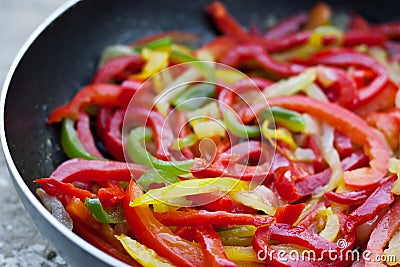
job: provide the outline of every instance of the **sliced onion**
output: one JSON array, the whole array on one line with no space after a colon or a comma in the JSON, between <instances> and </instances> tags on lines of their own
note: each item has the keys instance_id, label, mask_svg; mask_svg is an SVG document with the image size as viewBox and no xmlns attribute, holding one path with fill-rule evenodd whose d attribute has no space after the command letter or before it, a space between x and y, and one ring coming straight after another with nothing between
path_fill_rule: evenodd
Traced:
<instances>
[{"instance_id":1,"label":"sliced onion","mask_svg":"<svg viewBox=\"0 0 400 267\"><path fill-rule=\"evenodd\" d=\"M55 197L48 195L43 189L39 188L36 191L36 193L39 197L41 200L43 204L51 213L56 219L64 225L71 230L73 229L73 222L70 216L60 201Z\"/></svg>"},{"instance_id":2,"label":"sliced onion","mask_svg":"<svg viewBox=\"0 0 400 267\"><path fill-rule=\"evenodd\" d=\"M230 192L229 195L233 200L246 206L251 207L255 209L263 211L270 215L274 215L279 203L278 204L278 199L273 191L267 187L263 185L257 187L254 191L250 192L251 191L242 191Z\"/></svg>"}]
</instances>

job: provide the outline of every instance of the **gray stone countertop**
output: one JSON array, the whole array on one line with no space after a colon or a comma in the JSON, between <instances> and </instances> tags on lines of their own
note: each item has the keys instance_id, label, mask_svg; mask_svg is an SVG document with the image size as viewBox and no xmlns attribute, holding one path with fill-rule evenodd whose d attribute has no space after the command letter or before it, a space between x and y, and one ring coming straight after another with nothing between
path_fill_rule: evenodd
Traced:
<instances>
[{"instance_id":1,"label":"gray stone countertop","mask_svg":"<svg viewBox=\"0 0 400 267\"><path fill-rule=\"evenodd\" d=\"M68 266L65 262L40 234L36 228L32 220L24 209L14 188L10 177L6 168L5 161L2 153L0 153L0 263L0 267L29 266L36 267L40 266L45 267L64 267ZM2 85L8 69L13 59L21 46L38 25L58 7L65 1L61 0L0 0L0 83Z\"/></svg>"}]
</instances>

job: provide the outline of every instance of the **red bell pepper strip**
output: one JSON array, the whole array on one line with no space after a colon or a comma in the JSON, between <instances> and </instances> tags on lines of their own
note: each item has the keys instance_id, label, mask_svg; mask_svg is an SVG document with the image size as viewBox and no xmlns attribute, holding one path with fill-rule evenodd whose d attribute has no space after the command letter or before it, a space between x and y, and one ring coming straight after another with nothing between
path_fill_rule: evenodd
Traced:
<instances>
[{"instance_id":1,"label":"red bell pepper strip","mask_svg":"<svg viewBox=\"0 0 400 267\"><path fill-rule=\"evenodd\" d=\"M90 128L90 118L88 114L84 112L80 112L79 115L78 120L76 124L76 129L79 141L83 146L87 152L88 152L92 155L98 158L103 158L102 154L100 153L95 144L94 140L93 135Z\"/></svg>"},{"instance_id":2,"label":"red bell pepper strip","mask_svg":"<svg viewBox=\"0 0 400 267\"><path fill-rule=\"evenodd\" d=\"M140 55L130 55L128 56L121 56L113 59L109 61L100 68L95 75L92 81L92 84L110 83L114 77L129 68L130 69L129 73L134 73L138 71L143 66L144 62Z\"/></svg>"},{"instance_id":3,"label":"red bell pepper strip","mask_svg":"<svg viewBox=\"0 0 400 267\"><path fill-rule=\"evenodd\" d=\"M201 249L198 245L181 238L173 233L169 228L162 224L154 217L152 212L148 206L142 206L132 207L129 205L131 201L143 194L141 190L132 179L126 191L126 195L123 201L123 205L127 221L133 234L138 241L148 247L153 249L157 254L170 260L174 264L181 266L207 266L207 264L203 253Z\"/></svg>"},{"instance_id":4,"label":"red bell pepper strip","mask_svg":"<svg viewBox=\"0 0 400 267\"><path fill-rule=\"evenodd\" d=\"M396 94L398 90L398 86L389 80L385 86L385 87L373 100L361 107L355 110L355 113L360 114L358 115L364 116L372 112L384 111L389 109L395 107L395 100Z\"/></svg>"},{"instance_id":5,"label":"red bell pepper strip","mask_svg":"<svg viewBox=\"0 0 400 267\"><path fill-rule=\"evenodd\" d=\"M370 25L369 24L362 16L352 13L349 17L348 27L348 31L352 31L354 30L359 31L363 31L368 32L369 30Z\"/></svg>"},{"instance_id":6,"label":"red bell pepper strip","mask_svg":"<svg viewBox=\"0 0 400 267\"><path fill-rule=\"evenodd\" d=\"M366 249L371 253L369 259L383 259L385 255L383 251L387 245L389 241L398 230L400 226L400 201L397 201L383 217L375 227L370 236ZM364 266L370 267L387 266L386 264L372 261L367 261Z\"/></svg>"},{"instance_id":7,"label":"red bell pepper strip","mask_svg":"<svg viewBox=\"0 0 400 267\"><path fill-rule=\"evenodd\" d=\"M235 202L229 195L224 195L221 197L208 193L203 194L199 194L185 197L190 201L193 201L194 205L200 204L199 208L203 210L214 212L215 211L223 211L231 213L256 213L258 210L246 206L240 203ZM210 200L214 200L211 203Z\"/></svg>"},{"instance_id":8,"label":"red bell pepper strip","mask_svg":"<svg viewBox=\"0 0 400 267\"><path fill-rule=\"evenodd\" d=\"M398 148L399 146L400 122L400 110L395 109L384 112L375 112L368 114L365 118L368 124L382 132L384 136L390 147L394 150Z\"/></svg>"},{"instance_id":9,"label":"red bell pepper strip","mask_svg":"<svg viewBox=\"0 0 400 267\"><path fill-rule=\"evenodd\" d=\"M329 199L329 200L340 204L347 205L356 205L365 202L371 193L371 189L363 189L365 190L356 191L352 191L340 193L335 192L331 191L324 194L325 198Z\"/></svg>"},{"instance_id":10,"label":"red bell pepper strip","mask_svg":"<svg viewBox=\"0 0 400 267\"><path fill-rule=\"evenodd\" d=\"M130 102L133 97L140 89L143 84L143 83L138 81L132 80L127 80L123 82L122 81L121 87L122 85L122 90L119 96L118 102L118 106L125 108L127 108Z\"/></svg>"},{"instance_id":11,"label":"red bell pepper strip","mask_svg":"<svg viewBox=\"0 0 400 267\"><path fill-rule=\"evenodd\" d=\"M76 120L79 116L79 112L81 111L89 105L95 104L98 105L105 105L118 106L118 100L122 90L121 86L110 84L92 84L94 85L89 85L81 89L73 98L68 104L58 107L51 112L48 119L48 123L53 123L60 122L64 118L68 118Z\"/></svg>"},{"instance_id":12,"label":"red bell pepper strip","mask_svg":"<svg viewBox=\"0 0 400 267\"><path fill-rule=\"evenodd\" d=\"M336 150L337 150L340 157L340 158L344 158L350 156L353 152L353 146L350 139L346 136L336 131L335 130L334 139L334 146Z\"/></svg>"},{"instance_id":13,"label":"red bell pepper strip","mask_svg":"<svg viewBox=\"0 0 400 267\"><path fill-rule=\"evenodd\" d=\"M169 211L160 213L156 212L153 213L155 218L156 218L162 223L168 226L196 226L210 224L214 226L221 226L244 225L251 225L258 226L267 224L271 224L274 220L273 217L266 215L255 215L249 214L231 213L223 211L219 211L211 212L204 210L197 210L191 209L187 211Z\"/></svg>"},{"instance_id":14,"label":"red bell pepper strip","mask_svg":"<svg viewBox=\"0 0 400 267\"><path fill-rule=\"evenodd\" d=\"M189 135L193 134L193 133L187 122L187 116L186 112L178 111L177 114L176 118L177 132L174 134L180 138L183 138ZM193 152L187 147L185 147L180 150L185 159L193 159L195 156Z\"/></svg>"},{"instance_id":15,"label":"red bell pepper strip","mask_svg":"<svg viewBox=\"0 0 400 267\"><path fill-rule=\"evenodd\" d=\"M125 111L121 109L114 111L114 113L108 121L108 123L106 127L106 131L103 136L103 143L107 150L116 160L121 161L125 161L123 150L122 139L122 133L121 135L123 121L125 113Z\"/></svg>"},{"instance_id":16,"label":"red bell pepper strip","mask_svg":"<svg viewBox=\"0 0 400 267\"><path fill-rule=\"evenodd\" d=\"M372 32L359 31L353 30L355 31L347 31L344 36L343 45L345 47L352 47L364 44L370 46L383 46L386 42L386 38L383 34Z\"/></svg>"},{"instance_id":17,"label":"red bell pepper strip","mask_svg":"<svg viewBox=\"0 0 400 267\"><path fill-rule=\"evenodd\" d=\"M393 184L397 179L397 175L391 175L381 183L379 187L374 191L362 205L352 212L349 215L345 224L345 227L348 232L354 231L357 226L372 219L377 215L380 210L386 208L395 200L391 192L391 188Z\"/></svg>"},{"instance_id":18,"label":"red bell pepper strip","mask_svg":"<svg viewBox=\"0 0 400 267\"><path fill-rule=\"evenodd\" d=\"M52 196L62 195L67 196L75 197L81 199L79 200L83 201L87 198L92 198L96 197L96 195L86 190L75 187L74 185L69 183L65 183L53 178L40 178L42 179L38 179L34 180L34 182L42 186L42 187L46 192L48 194Z\"/></svg>"},{"instance_id":19,"label":"red bell pepper strip","mask_svg":"<svg viewBox=\"0 0 400 267\"><path fill-rule=\"evenodd\" d=\"M234 103L235 97L239 95L240 93L245 92L249 90L262 90L268 86L272 84L272 82L268 80L261 78L257 78L242 79L235 83L230 86L229 89L224 87L221 90L218 95L218 102L219 108L222 113L228 108L226 107L232 107Z\"/></svg>"},{"instance_id":20,"label":"red bell pepper strip","mask_svg":"<svg viewBox=\"0 0 400 267\"><path fill-rule=\"evenodd\" d=\"M304 267L321 266L345 266L347 265L339 261L334 262L327 259L328 253L323 253L329 251L331 257L337 256L341 253L336 243L328 241L322 237L304 228L280 223L276 223L269 226L261 226L256 231L252 243L255 251L260 259L263 259L268 266L277 267L289 267L300 266ZM294 259L287 253L278 255L274 249L268 244L272 240L284 243L299 245L315 252L316 257L310 259L301 257ZM349 245L344 249L346 250L352 247L355 241L350 239Z\"/></svg>"},{"instance_id":21,"label":"red bell pepper strip","mask_svg":"<svg viewBox=\"0 0 400 267\"><path fill-rule=\"evenodd\" d=\"M370 25L369 29L371 32L375 32L383 34L388 38L391 39L398 39L400 36L400 23L398 22L389 22L391 23L387 23L378 25Z\"/></svg>"},{"instance_id":22,"label":"red bell pepper strip","mask_svg":"<svg viewBox=\"0 0 400 267\"><path fill-rule=\"evenodd\" d=\"M376 186L379 182L386 174L389 162L389 156L386 148L380 137L365 121L355 114L337 105L302 96L289 96L285 97L279 97L271 98L268 102L270 106L280 106L287 109L291 109L300 112L306 112L333 126L338 131L344 134L357 144L363 145L365 154L370 158L370 168L361 168L351 171L344 172L344 182L349 186L361 189ZM244 116L248 118L260 113L264 108L264 103L260 102L259 105L253 107L253 112L248 113L244 111Z\"/></svg>"},{"instance_id":23,"label":"red bell pepper strip","mask_svg":"<svg viewBox=\"0 0 400 267\"><path fill-rule=\"evenodd\" d=\"M368 85L358 91L358 94L353 104L353 108L361 107L369 102L384 89L386 84L388 80L388 74L386 68L381 64L374 59L361 53L350 50L344 49L328 49L321 52L314 54L311 58L301 61L302 63L314 65L321 64L342 67L355 66L372 70L376 75L375 79Z\"/></svg>"},{"instance_id":24,"label":"red bell pepper strip","mask_svg":"<svg viewBox=\"0 0 400 267\"><path fill-rule=\"evenodd\" d=\"M195 231L194 227L188 226L179 226L175 228L174 234L175 234L186 240L190 241L194 241L195 239Z\"/></svg>"},{"instance_id":25,"label":"red bell pepper strip","mask_svg":"<svg viewBox=\"0 0 400 267\"><path fill-rule=\"evenodd\" d=\"M269 39L265 38L263 44L263 45L268 52L271 53L281 52L282 51L288 49L304 44L309 40L311 33L310 31L301 31L276 39Z\"/></svg>"},{"instance_id":26,"label":"red bell pepper strip","mask_svg":"<svg viewBox=\"0 0 400 267\"><path fill-rule=\"evenodd\" d=\"M303 65L295 64L290 64L279 62L272 58L268 53L265 48L260 45L256 44L242 44L231 50L221 59L221 63L234 67L239 67L242 62L249 59L255 59L260 66L267 71L275 73L282 76L289 76L301 73L306 69Z\"/></svg>"},{"instance_id":27,"label":"red bell pepper strip","mask_svg":"<svg viewBox=\"0 0 400 267\"><path fill-rule=\"evenodd\" d=\"M276 210L274 217L277 223L282 223L290 225L292 225L297 221L303 210L305 206L305 203L302 203L298 204L286 204L283 206L279 206Z\"/></svg>"},{"instance_id":28,"label":"red bell pepper strip","mask_svg":"<svg viewBox=\"0 0 400 267\"><path fill-rule=\"evenodd\" d=\"M205 52L211 55L215 61L219 62L221 58L231 49L236 46L236 42L231 39L231 38L225 36L221 36L216 38L210 42L201 47L195 51L195 55L198 57L203 53Z\"/></svg>"},{"instance_id":29,"label":"red bell pepper strip","mask_svg":"<svg viewBox=\"0 0 400 267\"><path fill-rule=\"evenodd\" d=\"M123 199L125 195L124 189L123 189L121 185L117 183L113 183L108 181L107 183L107 187L101 188L98 190L97 195L101 203L102 207L106 209L112 207L114 207L120 203Z\"/></svg>"},{"instance_id":30,"label":"red bell pepper strip","mask_svg":"<svg viewBox=\"0 0 400 267\"><path fill-rule=\"evenodd\" d=\"M327 95L330 100L350 109L353 107L354 101L357 91L357 87L355 82L347 73L347 72L341 69L332 67L320 67L316 70L318 70L318 79L324 87L324 80L328 80L329 85L327 89L333 91L331 98L329 92Z\"/></svg>"},{"instance_id":31,"label":"red bell pepper strip","mask_svg":"<svg viewBox=\"0 0 400 267\"><path fill-rule=\"evenodd\" d=\"M88 181L98 181L100 182L108 180L113 181L129 181L133 177L137 180L148 168L142 165L130 163L111 161L93 160L75 159L71 159L60 164L57 168L50 176L50 177L62 182L67 183L77 181L85 182Z\"/></svg>"},{"instance_id":32,"label":"red bell pepper strip","mask_svg":"<svg viewBox=\"0 0 400 267\"><path fill-rule=\"evenodd\" d=\"M313 166L316 173L320 172L325 169L327 165L324 160L321 154L320 145L318 141L316 136L314 134L311 134L307 135L304 146L306 148L308 148L312 150L314 154Z\"/></svg>"},{"instance_id":33,"label":"red bell pepper strip","mask_svg":"<svg viewBox=\"0 0 400 267\"><path fill-rule=\"evenodd\" d=\"M96 133L101 141L104 143L104 138L107 128L107 126L112 115L112 113L114 109L112 106L101 106L96 117L95 127L96 129Z\"/></svg>"},{"instance_id":34,"label":"red bell pepper strip","mask_svg":"<svg viewBox=\"0 0 400 267\"><path fill-rule=\"evenodd\" d=\"M243 42L244 41L250 41L251 37L248 34L235 20L228 12L224 5L220 1L215 1L208 5L206 8L207 13L211 16L218 29L225 35L235 40Z\"/></svg>"},{"instance_id":35,"label":"red bell pepper strip","mask_svg":"<svg viewBox=\"0 0 400 267\"><path fill-rule=\"evenodd\" d=\"M284 19L273 26L264 34L264 38L280 38L286 35L292 34L298 31L302 25L306 22L307 18L307 14L303 13L293 15Z\"/></svg>"},{"instance_id":36,"label":"red bell pepper strip","mask_svg":"<svg viewBox=\"0 0 400 267\"><path fill-rule=\"evenodd\" d=\"M293 174L293 165L291 164L288 166L280 167L274 171L274 184L278 193L280 197L289 202L294 202L300 199L301 195L295 184L295 178Z\"/></svg>"},{"instance_id":37,"label":"red bell pepper strip","mask_svg":"<svg viewBox=\"0 0 400 267\"><path fill-rule=\"evenodd\" d=\"M167 160L171 157L170 153L168 150L174 142L174 136L171 127L167 123L164 117L158 112L153 110L148 114L147 125L152 128L154 138L156 147L157 147L156 156L158 159Z\"/></svg>"},{"instance_id":38,"label":"red bell pepper strip","mask_svg":"<svg viewBox=\"0 0 400 267\"><path fill-rule=\"evenodd\" d=\"M211 266L219 267L234 267L238 265L228 259L224 251L222 243L220 238L214 229L211 225L205 225L196 228L195 233L196 239L202 248L204 254Z\"/></svg>"}]
</instances>

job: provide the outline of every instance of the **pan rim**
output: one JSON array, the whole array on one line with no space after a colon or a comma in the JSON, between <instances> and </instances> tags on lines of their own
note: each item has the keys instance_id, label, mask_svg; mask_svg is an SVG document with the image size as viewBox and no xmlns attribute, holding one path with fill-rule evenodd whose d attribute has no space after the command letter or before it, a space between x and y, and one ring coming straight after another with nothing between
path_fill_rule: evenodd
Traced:
<instances>
[{"instance_id":1,"label":"pan rim","mask_svg":"<svg viewBox=\"0 0 400 267\"><path fill-rule=\"evenodd\" d=\"M98 249L66 227L55 218L51 214L35 196L33 192L29 188L23 179L12 158L6 136L5 129L5 107L8 91L10 87L12 79L22 59L29 49L42 33L59 17L83 0L67 0L50 14L29 36L18 51L9 68L5 77L0 98L0 139L3 153L11 180L12 180L14 187L18 188L17 193L19 194L23 194L34 208L36 212L42 216L46 221L66 238L80 248L103 262L112 266L120 266L125 267L130 266Z\"/></svg>"}]
</instances>

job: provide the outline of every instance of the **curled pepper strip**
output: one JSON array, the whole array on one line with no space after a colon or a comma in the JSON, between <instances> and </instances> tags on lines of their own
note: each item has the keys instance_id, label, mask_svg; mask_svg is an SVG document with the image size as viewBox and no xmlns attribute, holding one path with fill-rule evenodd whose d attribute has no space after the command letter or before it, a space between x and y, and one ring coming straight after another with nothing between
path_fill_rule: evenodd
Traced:
<instances>
[{"instance_id":1,"label":"curled pepper strip","mask_svg":"<svg viewBox=\"0 0 400 267\"><path fill-rule=\"evenodd\" d=\"M103 158L102 154L100 153L95 144L94 138L90 128L90 118L88 114L84 112L80 112L78 120L76 124L76 129L79 141L84 146L85 150L91 154L92 155L100 159Z\"/></svg>"},{"instance_id":2,"label":"curled pepper strip","mask_svg":"<svg viewBox=\"0 0 400 267\"><path fill-rule=\"evenodd\" d=\"M34 180L34 182L42 186L42 187L46 192L48 194L52 196L63 195L79 198L81 201L85 201L86 198L94 198L97 196L96 195L86 190L75 187L73 184L67 183L62 182L53 178L40 178L42 179L38 179Z\"/></svg>"},{"instance_id":3,"label":"curled pepper strip","mask_svg":"<svg viewBox=\"0 0 400 267\"><path fill-rule=\"evenodd\" d=\"M48 119L48 124L59 122L65 118L69 118L75 120L78 118L80 112L89 105L95 104L100 105L104 105L119 106L118 100L122 90L121 86L110 84L93 84L85 87L78 92L68 104L58 107L51 112Z\"/></svg>"},{"instance_id":4,"label":"curled pepper strip","mask_svg":"<svg viewBox=\"0 0 400 267\"><path fill-rule=\"evenodd\" d=\"M356 188L362 189L376 186L379 182L386 174L387 169L389 165L389 155L385 145L378 134L362 119L357 115L337 105L302 96L288 96L286 97L277 97L269 99L268 104L271 106L280 106L287 109L291 109L300 112L305 112L311 115L319 118L323 121L333 126L339 132L347 136L353 141L358 144L363 145L365 154L370 158L370 167L366 167L344 172L344 180L347 185ZM249 118L260 113L264 108L264 102L260 105L253 107L253 112L243 114Z\"/></svg>"},{"instance_id":5,"label":"curled pepper strip","mask_svg":"<svg viewBox=\"0 0 400 267\"><path fill-rule=\"evenodd\" d=\"M358 91L358 94L353 104L353 108L357 108L363 106L369 102L384 89L386 84L388 80L388 75L387 71L383 65L378 62L374 59L363 54L351 50L343 49L329 49L315 54L310 58L300 62L313 65L320 64L342 67L355 66L364 68L372 70L376 74L376 78L368 85Z\"/></svg>"},{"instance_id":6,"label":"curled pepper strip","mask_svg":"<svg viewBox=\"0 0 400 267\"><path fill-rule=\"evenodd\" d=\"M129 203L142 194L142 191L132 179L126 191L126 195L123 201L123 205L126 218L132 232L138 241L148 247L153 249L159 255L168 259L173 263L179 266L207 266L202 250L198 245L181 238L171 232L169 228L159 222L153 215L149 207L147 206L141 206L131 207Z\"/></svg>"}]
</instances>

